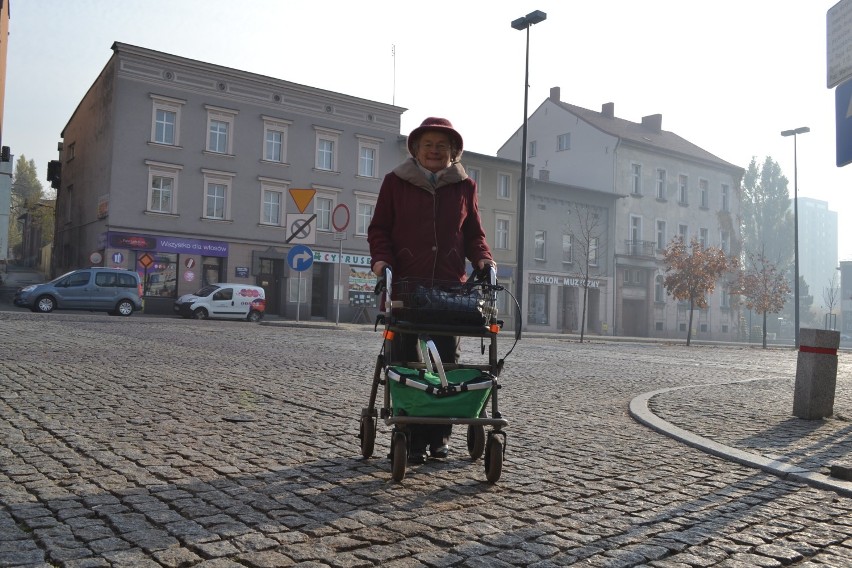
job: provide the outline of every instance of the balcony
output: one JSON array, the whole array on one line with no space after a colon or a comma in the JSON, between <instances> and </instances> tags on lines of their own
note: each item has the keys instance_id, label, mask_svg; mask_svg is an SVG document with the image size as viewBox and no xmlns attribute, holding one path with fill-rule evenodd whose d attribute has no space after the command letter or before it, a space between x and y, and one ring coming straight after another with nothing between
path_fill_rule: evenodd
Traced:
<instances>
[{"instance_id":1,"label":"balcony","mask_svg":"<svg viewBox=\"0 0 852 568\"><path fill-rule=\"evenodd\" d=\"M651 258L651 259L655 258L656 250L656 243L653 241L641 241L627 240L625 243L625 254L632 257Z\"/></svg>"}]
</instances>

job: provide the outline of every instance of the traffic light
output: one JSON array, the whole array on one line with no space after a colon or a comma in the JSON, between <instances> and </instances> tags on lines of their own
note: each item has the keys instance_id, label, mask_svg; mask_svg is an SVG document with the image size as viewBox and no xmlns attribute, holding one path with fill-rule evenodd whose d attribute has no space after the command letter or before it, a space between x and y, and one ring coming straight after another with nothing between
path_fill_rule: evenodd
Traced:
<instances>
[{"instance_id":1,"label":"traffic light","mask_svg":"<svg viewBox=\"0 0 852 568\"><path fill-rule=\"evenodd\" d=\"M2 149L0 149L0 161L4 162L8 162L11 161L11 156L10 147L8 146L2 146Z\"/></svg>"},{"instance_id":2,"label":"traffic light","mask_svg":"<svg viewBox=\"0 0 852 568\"><path fill-rule=\"evenodd\" d=\"M57 160L53 160L48 163L47 170L47 180L51 182L51 187L54 189L60 189L61 175L61 163Z\"/></svg>"}]
</instances>

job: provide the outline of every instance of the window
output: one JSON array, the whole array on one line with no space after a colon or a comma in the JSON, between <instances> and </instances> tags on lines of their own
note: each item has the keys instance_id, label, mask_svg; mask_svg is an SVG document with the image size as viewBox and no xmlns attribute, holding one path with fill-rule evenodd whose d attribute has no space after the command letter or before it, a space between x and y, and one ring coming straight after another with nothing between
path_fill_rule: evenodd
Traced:
<instances>
[{"instance_id":1,"label":"window","mask_svg":"<svg viewBox=\"0 0 852 568\"><path fill-rule=\"evenodd\" d=\"M709 245L708 234L708 228L699 228L699 244L701 249L705 249Z\"/></svg>"},{"instance_id":2,"label":"window","mask_svg":"<svg viewBox=\"0 0 852 568\"><path fill-rule=\"evenodd\" d=\"M667 174L665 169L657 169L656 191L656 195L657 199L664 200L666 199L666 194Z\"/></svg>"},{"instance_id":3,"label":"window","mask_svg":"<svg viewBox=\"0 0 852 568\"><path fill-rule=\"evenodd\" d=\"M511 179L509 175L502 173L498 173L498 198L505 199L510 199L511 194L510 189Z\"/></svg>"},{"instance_id":4,"label":"window","mask_svg":"<svg viewBox=\"0 0 852 568\"><path fill-rule=\"evenodd\" d=\"M688 205L688 176L684 175L678 175L678 202L683 205Z\"/></svg>"},{"instance_id":5,"label":"window","mask_svg":"<svg viewBox=\"0 0 852 568\"><path fill-rule=\"evenodd\" d=\"M162 176L153 176L151 180L151 198L149 210L154 212L167 213L171 213L173 189L174 178Z\"/></svg>"},{"instance_id":6,"label":"window","mask_svg":"<svg viewBox=\"0 0 852 568\"><path fill-rule=\"evenodd\" d=\"M726 184L722 184L721 189L721 207L722 211L727 212L730 210L730 186Z\"/></svg>"},{"instance_id":7,"label":"window","mask_svg":"<svg viewBox=\"0 0 852 568\"><path fill-rule=\"evenodd\" d=\"M291 303L303 302L307 300L306 296L307 284L307 278L288 278L288 302Z\"/></svg>"},{"instance_id":8,"label":"window","mask_svg":"<svg viewBox=\"0 0 852 568\"><path fill-rule=\"evenodd\" d=\"M278 190L262 188L262 200L261 223L270 225L281 226L283 215L282 207L283 201L283 192Z\"/></svg>"},{"instance_id":9,"label":"window","mask_svg":"<svg viewBox=\"0 0 852 568\"><path fill-rule=\"evenodd\" d=\"M68 278L67 283L67 287L77 287L84 286L88 284L90 279L90 271L82 271L73 274Z\"/></svg>"},{"instance_id":10,"label":"window","mask_svg":"<svg viewBox=\"0 0 852 568\"><path fill-rule=\"evenodd\" d=\"M359 154L358 175L362 177L374 178L378 177L379 167L378 161L379 153L379 145L381 140L362 136L358 136L359 144Z\"/></svg>"},{"instance_id":11,"label":"window","mask_svg":"<svg viewBox=\"0 0 852 568\"><path fill-rule=\"evenodd\" d=\"M481 173L480 169L476 168L466 168L467 173L470 179L476 183L477 187L477 192L479 192L480 180Z\"/></svg>"},{"instance_id":12,"label":"window","mask_svg":"<svg viewBox=\"0 0 852 568\"><path fill-rule=\"evenodd\" d=\"M230 220L230 215L231 188L233 177L236 175L232 173L201 169L204 175L204 201L203 218L213 220Z\"/></svg>"},{"instance_id":13,"label":"window","mask_svg":"<svg viewBox=\"0 0 852 568\"><path fill-rule=\"evenodd\" d=\"M530 284L528 296L528 323L532 324L547 325L549 321L549 286L542 284Z\"/></svg>"},{"instance_id":14,"label":"window","mask_svg":"<svg viewBox=\"0 0 852 568\"><path fill-rule=\"evenodd\" d=\"M664 279L662 275L657 275L655 279L655 302L661 303L665 301Z\"/></svg>"},{"instance_id":15,"label":"window","mask_svg":"<svg viewBox=\"0 0 852 568\"><path fill-rule=\"evenodd\" d=\"M699 180L700 202L700 207L705 209L709 207L709 181L702 179Z\"/></svg>"},{"instance_id":16,"label":"window","mask_svg":"<svg viewBox=\"0 0 852 568\"><path fill-rule=\"evenodd\" d=\"M529 150L528 151L528 157L535 157L537 153L537 141L533 140L528 143Z\"/></svg>"},{"instance_id":17,"label":"window","mask_svg":"<svg viewBox=\"0 0 852 568\"><path fill-rule=\"evenodd\" d=\"M573 235L565 233L562 240L562 262L568 264L573 263Z\"/></svg>"},{"instance_id":18,"label":"window","mask_svg":"<svg viewBox=\"0 0 852 568\"><path fill-rule=\"evenodd\" d=\"M510 219L507 217L497 215L495 226L495 248L502 250L509 250L510 234Z\"/></svg>"},{"instance_id":19,"label":"window","mask_svg":"<svg viewBox=\"0 0 852 568\"><path fill-rule=\"evenodd\" d=\"M177 201L178 175L183 166L150 161L146 161L148 168L148 186L147 211L155 213L172 214L177 214Z\"/></svg>"},{"instance_id":20,"label":"window","mask_svg":"<svg viewBox=\"0 0 852 568\"><path fill-rule=\"evenodd\" d=\"M730 295L726 287L722 287L720 291L720 307L724 309L730 308Z\"/></svg>"},{"instance_id":21,"label":"window","mask_svg":"<svg viewBox=\"0 0 852 568\"><path fill-rule=\"evenodd\" d=\"M337 150L340 131L328 129L315 128L316 132L316 155L315 168L319 170L335 172L337 167Z\"/></svg>"},{"instance_id":22,"label":"window","mask_svg":"<svg viewBox=\"0 0 852 568\"><path fill-rule=\"evenodd\" d=\"M631 193L635 195L642 195L641 180L641 165L635 163L631 165Z\"/></svg>"},{"instance_id":23,"label":"window","mask_svg":"<svg viewBox=\"0 0 852 568\"><path fill-rule=\"evenodd\" d=\"M662 220L658 220L656 223L656 247L658 251L663 251L666 247L667 242L666 227L666 221Z\"/></svg>"},{"instance_id":24,"label":"window","mask_svg":"<svg viewBox=\"0 0 852 568\"><path fill-rule=\"evenodd\" d=\"M588 261L590 266L598 266L598 238L594 237L589 240Z\"/></svg>"},{"instance_id":25,"label":"window","mask_svg":"<svg viewBox=\"0 0 852 568\"><path fill-rule=\"evenodd\" d=\"M317 230L324 231L331 231L333 228L331 222L331 218L334 207L334 197L317 194L314 199L314 212L317 216L316 221Z\"/></svg>"},{"instance_id":26,"label":"window","mask_svg":"<svg viewBox=\"0 0 852 568\"><path fill-rule=\"evenodd\" d=\"M153 101L152 122L151 141L157 144L179 146L180 120L182 106L186 103L184 100L177 99L155 95L150 95Z\"/></svg>"},{"instance_id":27,"label":"window","mask_svg":"<svg viewBox=\"0 0 852 568\"><path fill-rule=\"evenodd\" d=\"M535 231L534 238L534 256L535 260L546 260L545 252L546 248L546 231Z\"/></svg>"},{"instance_id":28,"label":"window","mask_svg":"<svg viewBox=\"0 0 852 568\"><path fill-rule=\"evenodd\" d=\"M557 151L563 151L570 150L571 137L569 132L564 134L558 135L557 140Z\"/></svg>"},{"instance_id":29,"label":"window","mask_svg":"<svg viewBox=\"0 0 852 568\"><path fill-rule=\"evenodd\" d=\"M375 204L375 195L368 199L361 197L357 198L356 211L356 235L366 236L368 228L374 212Z\"/></svg>"},{"instance_id":30,"label":"window","mask_svg":"<svg viewBox=\"0 0 852 568\"><path fill-rule=\"evenodd\" d=\"M730 254L730 233L727 231L720 231L720 247L722 251L726 254Z\"/></svg>"},{"instance_id":31,"label":"window","mask_svg":"<svg viewBox=\"0 0 852 568\"><path fill-rule=\"evenodd\" d=\"M688 232L688 225L684 224L678 224L678 236L680 236L684 243L689 243Z\"/></svg>"},{"instance_id":32,"label":"window","mask_svg":"<svg viewBox=\"0 0 852 568\"><path fill-rule=\"evenodd\" d=\"M287 163L287 148L288 128L292 122L265 116L263 116L264 130L264 146L263 161L277 163Z\"/></svg>"},{"instance_id":33,"label":"window","mask_svg":"<svg viewBox=\"0 0 852 568\"><path fill-rule=\"evenodd\" d=\"M237 111L216 107L209 105L204 105L208 112L207 129L208 134L207 145L207 151L212 153L229 155L233 155L233 138L232 134Z\"/></svg>"}]
</instances>

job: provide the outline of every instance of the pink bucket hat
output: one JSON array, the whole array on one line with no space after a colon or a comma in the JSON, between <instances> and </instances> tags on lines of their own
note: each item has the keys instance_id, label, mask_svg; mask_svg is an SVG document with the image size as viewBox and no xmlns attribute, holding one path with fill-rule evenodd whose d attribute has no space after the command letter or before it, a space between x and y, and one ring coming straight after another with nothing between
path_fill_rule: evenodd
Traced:
<instances>
[{"instance_id":1,"label":"pink bucket hat","mask_svg":"<svg viewBox=\"0 0 852 568\"><path fill-rule=\"evenodd\" d=\"M463 148L463 138L453 127L450 121L444 118L432 117L428 117L422 122L420 126L414 129L410 134L407 141L408 149L412 156L415 156L414 144L421 135L426 131L431 130L445 133L449 135L453 140L456 147L456 154L451 157L455 160L461 155Z\"/></svg>"}]
</instances>

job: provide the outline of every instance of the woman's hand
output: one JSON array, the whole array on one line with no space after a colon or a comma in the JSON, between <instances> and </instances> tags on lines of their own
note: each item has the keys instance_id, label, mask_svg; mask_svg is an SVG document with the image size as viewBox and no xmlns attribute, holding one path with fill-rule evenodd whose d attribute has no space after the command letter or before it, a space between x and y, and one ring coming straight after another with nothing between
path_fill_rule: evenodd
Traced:
<instances>
[{"instance_id":1,"label":"woman's hand","mask_svg":"<svg viewBox=\"0 0 852 568\"><path fill-rule=\"evenodd\" d=\"M383 261L377 261L373 266L373 271L379 278L384 277L384 269L390 265Z\"/></svg>"}]
</instances>

